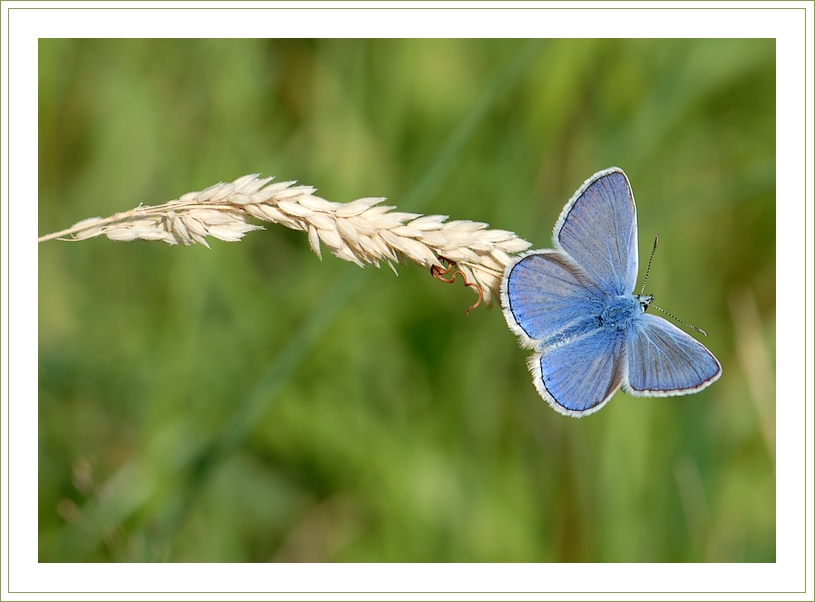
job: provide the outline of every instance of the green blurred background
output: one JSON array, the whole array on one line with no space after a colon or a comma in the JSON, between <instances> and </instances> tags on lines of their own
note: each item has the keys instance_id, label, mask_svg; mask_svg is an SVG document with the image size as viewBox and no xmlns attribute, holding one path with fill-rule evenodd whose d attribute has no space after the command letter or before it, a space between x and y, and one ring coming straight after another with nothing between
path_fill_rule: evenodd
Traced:
<instances>
[{"instance_id":1,"label":"green blurred background","mask_svg":"<svg viewBox=\"0 0 815 602\"><path fill-rule=\"evenodd\" d=\"M273 224L238 243L212 242L212 249L101 239L39 245L39 561L775 562L775 40L40 40L39 44L39 233L44 235L84 219L168 200L254 171L317 186L322 197L343 203L364 196L385 196L400 209L488 222L546 248L562 206L588 176L614 164L626 170L638 201L641 265L647 260L655 233L661 237L648 286L658 305L711 333L704 341L725 367L722 380L697 395L664 399L632 398L620 392L600 413L578 421L555 413L536 393L517 342L497 306L464 314L475 295L463 286L444 285L416 266L362 270L329 255L320 263L303 234Z\"/></svg>"}]
</instances>

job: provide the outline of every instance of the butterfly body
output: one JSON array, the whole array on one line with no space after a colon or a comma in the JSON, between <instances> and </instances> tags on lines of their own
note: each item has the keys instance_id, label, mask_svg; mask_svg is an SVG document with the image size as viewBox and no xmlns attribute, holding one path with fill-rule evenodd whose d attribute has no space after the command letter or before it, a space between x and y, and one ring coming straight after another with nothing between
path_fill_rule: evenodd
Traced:
<instances>
[{"instance_id":1,"label":"butterfly body","mask_svg":"<svg viewBox=\"0 0 815 602\"><path fill-rule=\"evenodd\" d=\"M522 345L535 351L529 361L534 383L542 397L560 413L578 417L598 411L620 387L632 395L649 396L681 395L698 391L715 381L722 374L719 362L703 345L663 318L645 313L654 296L634 294L638 267L636 208L628 179L620 168L609 168L589 178L566 205L554 229L553 248L528 252L514 260L506 269L501 288L502 307L509 327L520 337Z\"/></svg>"},{"instance_id":2,"label":"butterfly body","mask_svg":"<svg viewBox=\"0 0 815 602\"><path fill-rule=\"evenodd\" d=\"M609 297L606 301L605 308L598 318L599 324L602 328L622 330L635 318L642 312L642 306L637 295Z\"/></svg>"}]
</instances>

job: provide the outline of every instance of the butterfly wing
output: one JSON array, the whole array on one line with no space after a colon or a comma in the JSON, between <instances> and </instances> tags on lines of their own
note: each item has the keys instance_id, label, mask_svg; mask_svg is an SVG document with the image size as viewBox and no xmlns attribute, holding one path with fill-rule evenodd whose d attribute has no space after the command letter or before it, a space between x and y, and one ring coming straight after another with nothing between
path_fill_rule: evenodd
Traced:
<instances>
[{"instance_id":1,"label":"butterfly wing","mask_svg":"<svg viewBox=\"0 0 815 602\"><path fill-rule=\"evenodd\" d=\"M555 247L566 252L602 290L614 295L630 294L636 285L638 262L636 208L630 184L624 172L620 168L613 167L597 173L585 182L563 209L554 229L553 242Z\"/></svg>"},{"instance_id":2,"label":"butterfly wing","mask_svg":"<svg viewBox=\"0 0 815 602\"><path fill-rule=\"evenodd\" d=\"M527 347L535 348L537 352L530 358L529 367L536 387L542 397L558 412L573 416L581 416L597 410L604 405L625 380L624 339L621 331L602 330L597 319L603 307L603 292L565 253L553 250L539 250L522 256L507 268L501 290L502 306L507 323Z\"/></svg>"},{"instance_id":3,"label":"butterfly wing","mask_svg":"<svg viewBox=\"0 0 815 602\"><path fill-rule=\"evenodd\" d=\"M722 369L720 363L706 347L671 323L657 316L642 314L632 321L626 331L625 343L628 375L624 388L628 393L637 396L669 396L693 393L705 388L721 376Z\"/></svg>"},{"instance_id":4,"label":"butterfly wing","mask_svg":"<svg viewBox=\"0 0 815 602\"><path fill-rule=\"evenodd\" d=\"M548 351L534 354L528 362L534 383L539 393L554 409L563 414L575 417L591 414L605 405L625 380L625 338L623 332L615 329L600 329Z\"/></svg>"},{"instance_id":5,"label":"butterfly wing","mask_svg":"<svg viewBox=\"0 0 815 602\"><path fill-rule=\"evenodd\" d=\"M602 310L602 293L594 283L590 281L568 256L555 250L538 250L521 256L507 268L501 287L501 299L504 316L511 330L521 338L522 344L528 348L538 348L548 345L547 341L568 336L569 331L579 327L593 316L597 316Z\"/></svg>"}]
</instances>

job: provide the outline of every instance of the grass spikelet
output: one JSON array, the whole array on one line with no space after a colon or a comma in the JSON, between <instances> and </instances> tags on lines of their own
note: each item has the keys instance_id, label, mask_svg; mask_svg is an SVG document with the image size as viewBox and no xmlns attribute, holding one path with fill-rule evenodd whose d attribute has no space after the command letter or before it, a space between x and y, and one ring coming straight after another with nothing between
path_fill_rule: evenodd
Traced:
<instances>
[{"instance_id":1,"label":"grass spikelet","mask_svg":"<svg viewBox=\"0 0 815 602\"><path fill-rule=\"evenodd\" d=\"M387 261L395 272L394 263L409 260L425 268L442 267L442 262L455 262L461 271L482 290L484 301L488 306L499 287L502 274L512 255L527 249L531 244L507 230L490 230L487 224L468 220L447 221L449 216L398 212L395 207L382 204L385 198L379 197L361 198L346 204L327 201L314 195L316 188L291 181L272 183L272 177L259 178L259 174L249 174L229 183L220 182L201 191L187 193L163 205L143 206L105 218L91 218L80 221L70 228L40 237L37 242L52 240L78 241L102 235L117 241L154 240L183 245L202 244L209 247L206 238L210 236L229 242L239 241L249 232L264 228L250 222L251 218L306 232L310 247L321 260L321 242L337 257L361 266Z\"/></svg>"}]
</instances>

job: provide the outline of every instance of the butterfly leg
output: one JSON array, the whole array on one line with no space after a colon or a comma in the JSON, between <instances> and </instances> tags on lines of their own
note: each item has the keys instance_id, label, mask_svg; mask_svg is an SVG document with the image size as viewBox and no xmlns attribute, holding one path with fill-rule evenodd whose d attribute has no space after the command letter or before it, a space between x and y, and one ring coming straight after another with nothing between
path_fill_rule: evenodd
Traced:
<instances>
[{"instance_id":1,"label":"butterfly leg","mask_svg":"<svg viewBox=\"0 0 815 602\"><path fill-rule=\"evenodd\" d=\"M436 265L431 266L430 271L433 277L443 282L453 284L457 275L461 275L465 286L474 289L478 295L478 299L473 305L468 308L466 313L468 314L482 303L483 299L483 290L477 283L469 281L466 274L462 270L458 269L456 262L440 256L441 260L447 263L446 269ZM444 277L453 272L449 279Z\"/></svg>"}]
</instances>

